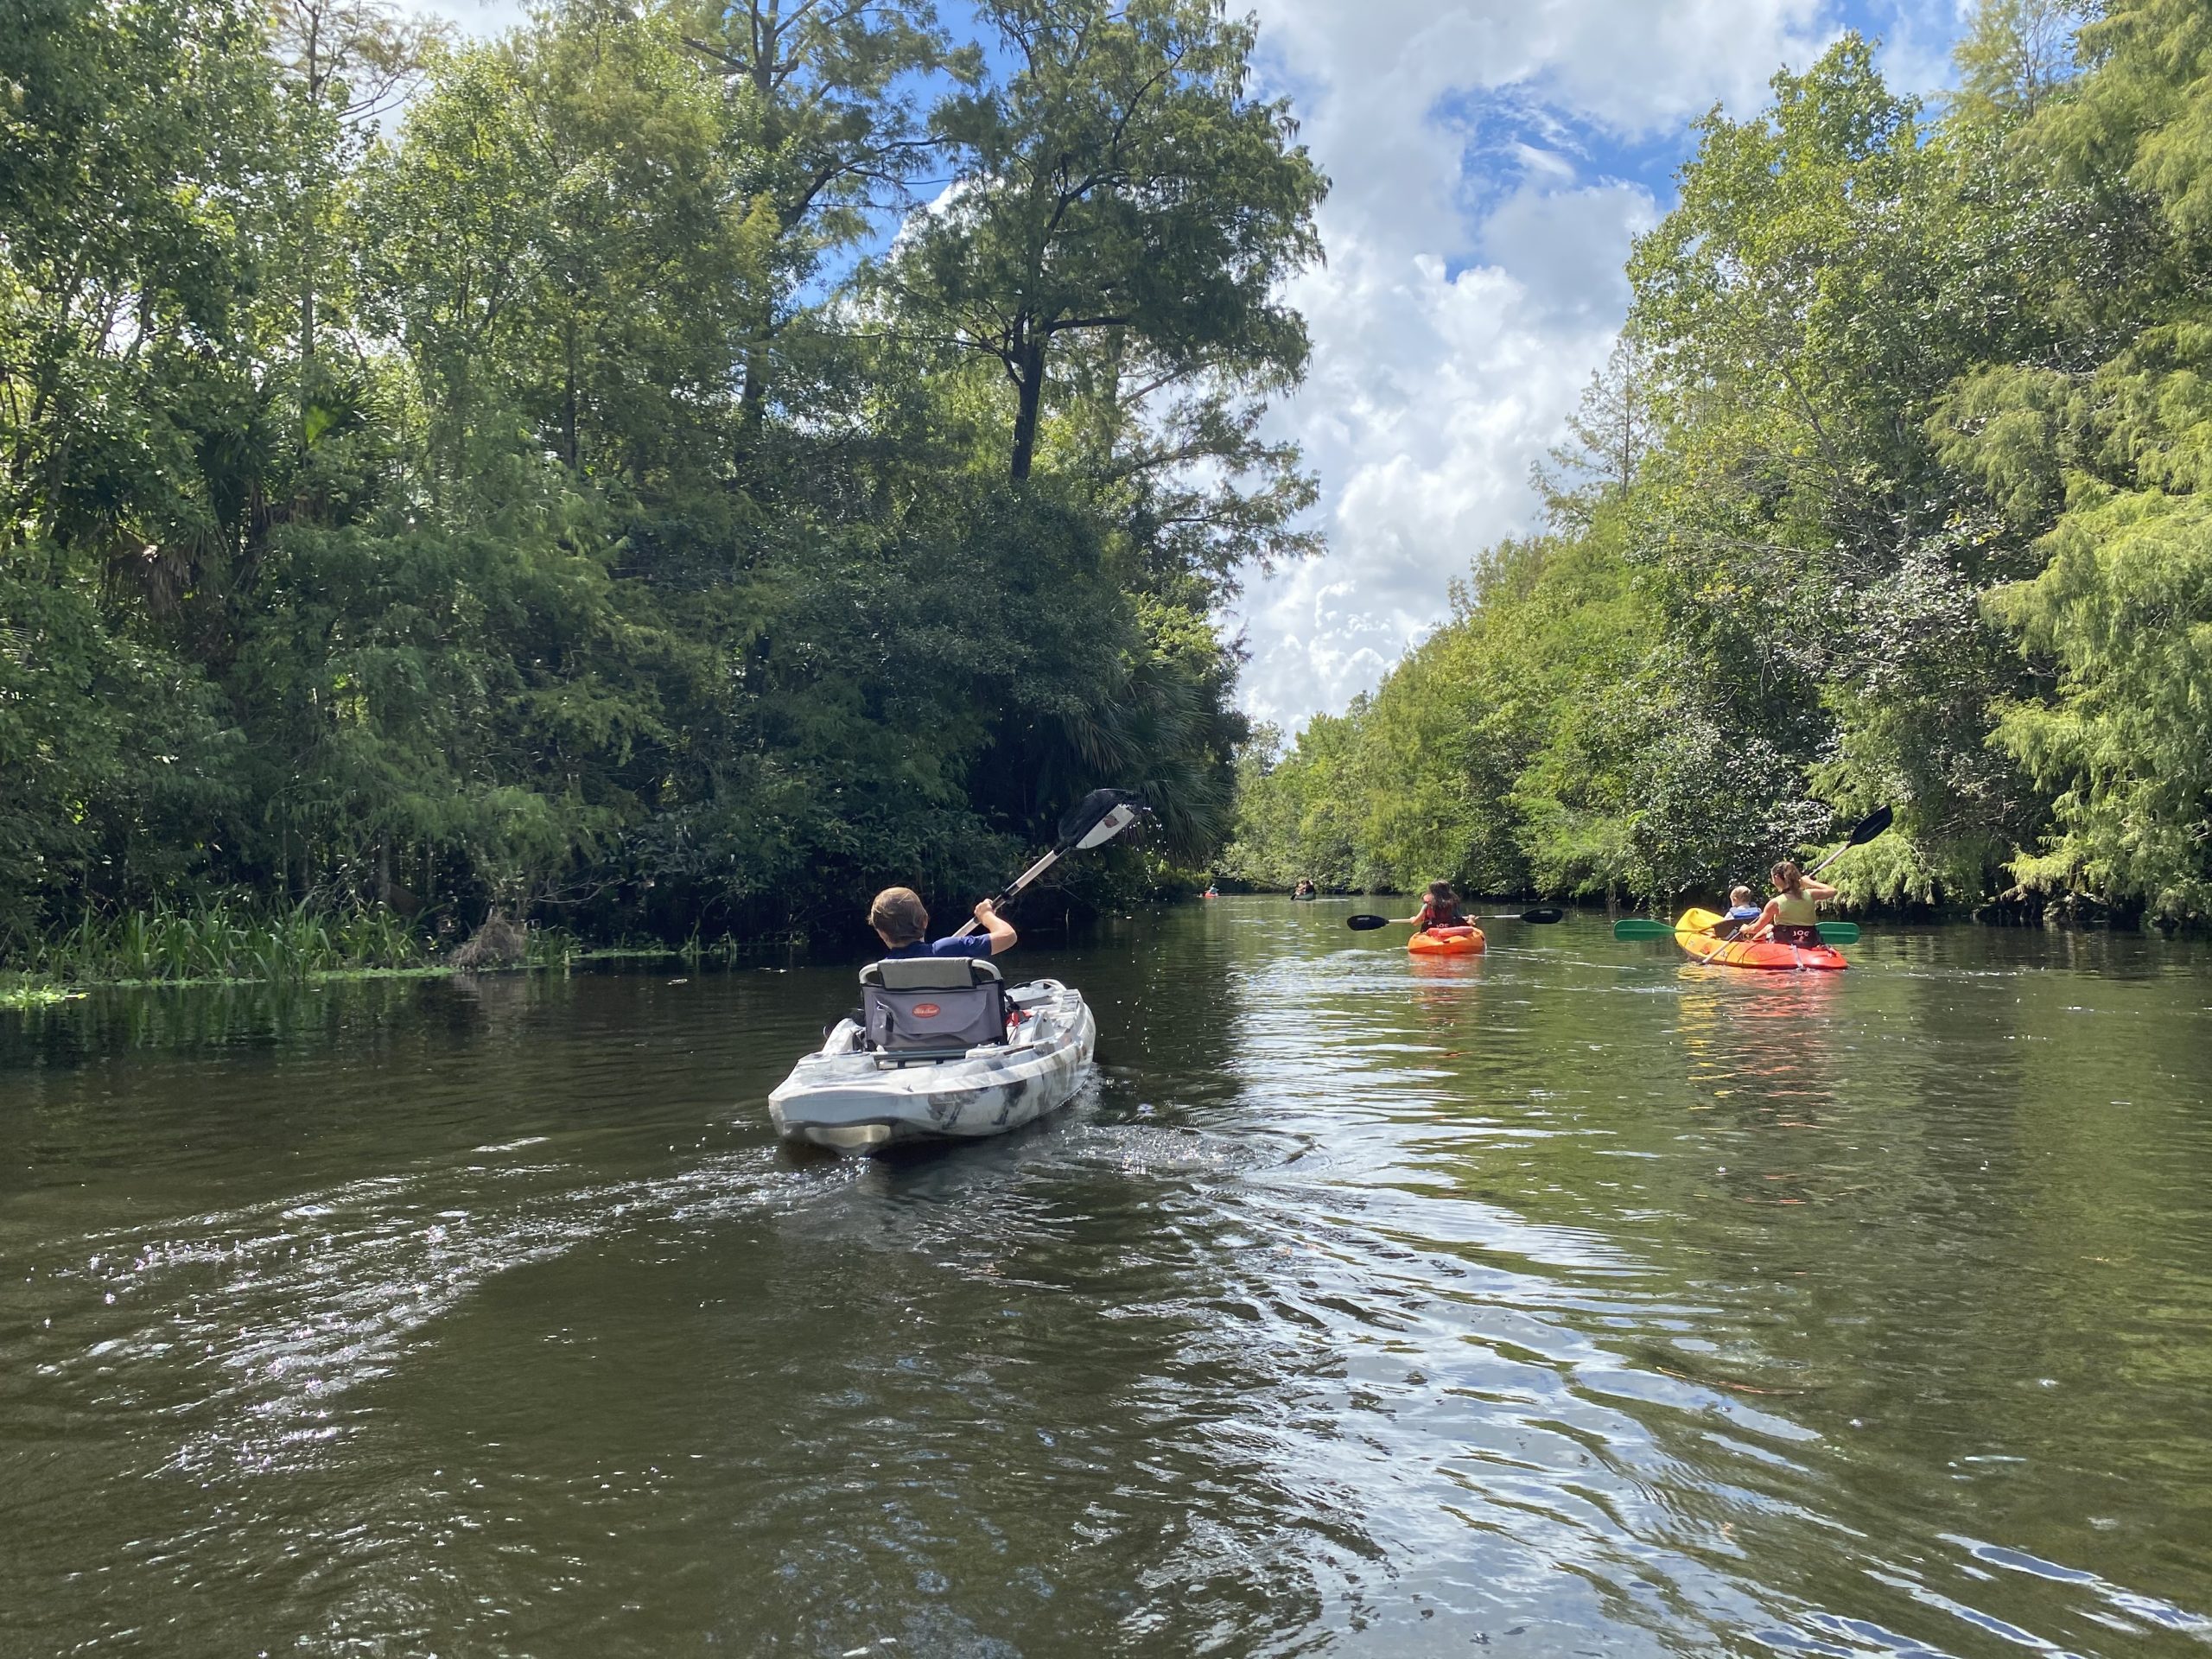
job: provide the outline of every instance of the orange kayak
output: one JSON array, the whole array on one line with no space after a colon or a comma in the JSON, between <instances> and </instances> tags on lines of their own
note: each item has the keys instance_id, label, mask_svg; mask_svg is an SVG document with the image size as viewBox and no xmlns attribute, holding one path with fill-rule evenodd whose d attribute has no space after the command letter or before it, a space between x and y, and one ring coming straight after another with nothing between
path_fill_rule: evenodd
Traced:
<instances>
[{"instance_id":1,"label":"orange kayak","mask_svg":"<svg viewBox=\"0 0 2212 1659\"><path fill-rule=\"evenodd\" d=\"M1479 929L1471 925L1433 929L1415 932L1408 942L1407 950L1416 954L1446 955L1468 955L1481 953L1485 948L1484 937Z\"/></svg>"},{"instance_id":2,"label":"orange kayak","mask_svg":"<svg viewBox=\"0 0 2212 1659\"><path fill-rule=\"evenodd\" d=\"M1800 946L1772 941L1741 942L1716 940L1710 930L1724 918L1712 912L1694 908L1684 912L1675 924L1675 940L1686 952L1700 962L1772 970L1841 970L1848 965L1845 957L1827 944Z\"/></svg>"}]
</instances>

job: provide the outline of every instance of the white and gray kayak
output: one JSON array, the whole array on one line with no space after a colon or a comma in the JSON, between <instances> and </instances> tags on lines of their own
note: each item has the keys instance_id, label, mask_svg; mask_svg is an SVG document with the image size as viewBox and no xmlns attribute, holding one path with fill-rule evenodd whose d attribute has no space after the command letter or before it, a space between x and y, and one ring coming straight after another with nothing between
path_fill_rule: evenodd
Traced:
<instances>
[{"instance_id":1,"label":"white and gray kayak","mask_svg":"<svg viewBox=\"0 0 2212 1659\"><path fill-rule=\"evenodd\" d=\"M1092 1060L1096 1040L1096 1021L1079 992L1053 979L1042 979L1012 988L1006 998L1019 1015L1005 1044L980 1045L952 1057L912 1059L869 1048L861 1027L849 1017L832 1027L821 1050L804 1056L769 1097L771 1116L780 1135L840 1149L871 1149L919 1141L972 1139L1013 1131L1060 1107L1074 1095Z\"/></svg>"}]
</instances>

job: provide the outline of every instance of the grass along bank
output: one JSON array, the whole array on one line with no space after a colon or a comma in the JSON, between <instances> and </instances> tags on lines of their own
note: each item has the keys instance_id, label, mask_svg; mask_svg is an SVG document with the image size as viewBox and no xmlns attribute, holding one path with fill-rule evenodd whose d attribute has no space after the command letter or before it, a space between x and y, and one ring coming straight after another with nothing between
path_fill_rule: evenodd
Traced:
<instances>
[{"instance_id":1,"label":"grass along bank","mask_svg":"<svg viewBox=\"0 0 2212 1659\"><path fill-rule=\"evenodd\" d=\"M435 946L398 913L383 906L334 910L302 903L282 909L265 909L226 899L186 910L165 906L111 916L88 910L72 928L11 944L0 963L9 973L0 994L0 1006L28 1006L90 985L258 982L334 976L453 971ZM517 964L559 965L581 954L573 938L517 928Z\"/></svg>"},{"instance_id":2,"label":"grass along bank","mask_svg":"<svg viewBox=\"0 0 2212 1659\"><path fill-rule=\"evenodd\" d=\"M89 911L70 929L9 945L0 955L0 1009L22 1009L64 1001L92 987L243 983L446 974L512 968L563 969L586 961L656 960L728 966L758 950L728 936L710 943L696 933L680 944L592 946L566 929L527 925L496 915L458 949L446 949L387 906L335 910L304 904L274 910L222 899L189 910L162 906L113 917Z\"/></svg>"}]
</instances>

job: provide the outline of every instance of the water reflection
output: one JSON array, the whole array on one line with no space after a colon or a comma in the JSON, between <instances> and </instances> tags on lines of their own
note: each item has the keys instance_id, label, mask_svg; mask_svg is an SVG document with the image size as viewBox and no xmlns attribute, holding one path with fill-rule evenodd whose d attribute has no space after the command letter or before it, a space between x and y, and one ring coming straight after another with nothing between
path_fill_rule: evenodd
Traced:
<instances>
[{"instance_id":1,"label":"water reflection","mask_svg":"<svg viewBox=\"0 0 2212 1659\"><path fill-rule=\"evenodd\" d=\"M2211 1637L2211 1229L2204 1220L2206 963L2183 947L2112 941L2037 956L2034 938L1960 931L1869 938L1849 976L1752 976L1614 944L1580 918L1465 959L1422 960L1343 930L1344 906L1226 900L1027 959L1084 985L1101 1017L1101 1068L1071 1111L1005 1143L894 1161L794 1160L768 1140L765 1091L849 993L847 970L371 986L270 1001L159 993L0 1035L0 1649L659 1653L709 1643L747 1652L1567 1653L2197 1652Z\"/></svg>"}]
</instances>

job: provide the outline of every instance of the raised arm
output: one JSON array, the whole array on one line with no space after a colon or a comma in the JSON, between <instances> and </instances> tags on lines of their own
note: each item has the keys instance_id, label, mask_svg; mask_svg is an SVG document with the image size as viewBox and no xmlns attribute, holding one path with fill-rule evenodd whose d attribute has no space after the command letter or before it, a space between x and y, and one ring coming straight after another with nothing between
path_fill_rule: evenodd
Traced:
<instances>
[{"instance_id":1,"label":"raised arm","mask_svg":"<svg viewBox=\"0 0 2212 1659\"><path fill-rule=\"evenodd\" d=\"M993 900L986 899L976 904L974 913L976 919L984 931L990 943L990 954L995 956L1012 948L1018 943L1018 935L1012 925L997 914Z\"/></svg>"}]
</instances>

